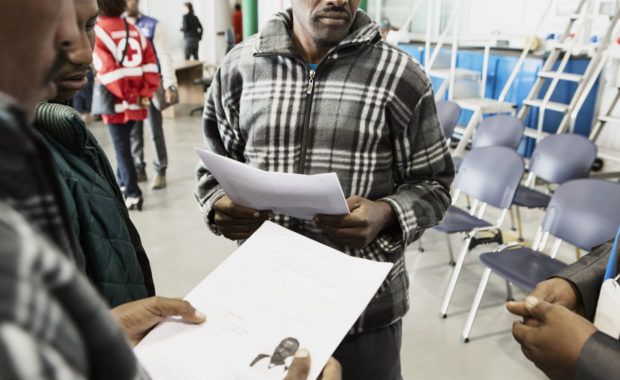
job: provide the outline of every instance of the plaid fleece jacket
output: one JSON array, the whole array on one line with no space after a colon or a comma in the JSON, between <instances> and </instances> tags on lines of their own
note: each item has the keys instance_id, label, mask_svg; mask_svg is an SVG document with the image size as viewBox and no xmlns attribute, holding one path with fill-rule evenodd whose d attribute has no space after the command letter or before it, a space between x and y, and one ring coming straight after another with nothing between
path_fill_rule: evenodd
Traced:
<instances>
[{"instance_id":1,"label":"plaid fleece jacket","mask_svg":"<svg viewBox=\"0 0 620 380\"><path fill-rule=\"evenodd\" d=\"M439 223L450 203L449 187L454 176L454 169L437 117L431 84L418 64L405 53L382 41L378 26L359 10L349 35L329 52L315 70L311 70L296 51L290 36L292 32L292 14L290 10L279 14L267 24L261 33L239 45L227 55L215 76L207 98L204 117L204 132L208 149L260 169L271 171L308 174L336 172L346 197L356 195L373 200L383 200L391 205L399 222L397 227L384 231L365 249L354 249L334 244L311 222L276 215L276 222L288 228L353 256L395 264L392 271L351 332L355 333L386 326L398 321L408 310L408 280L403 251L427 229ZM196 194L212 230L218 233L213 221L213 204L225 194L207 168L200 166L197 174L199 183Z\"/></svg>"}]
</instances>

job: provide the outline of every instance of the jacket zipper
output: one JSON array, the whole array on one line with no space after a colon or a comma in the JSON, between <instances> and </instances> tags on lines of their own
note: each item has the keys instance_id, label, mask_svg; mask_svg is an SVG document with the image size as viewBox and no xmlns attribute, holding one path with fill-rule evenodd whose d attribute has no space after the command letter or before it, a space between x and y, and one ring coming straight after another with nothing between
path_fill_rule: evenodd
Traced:
<instances>
[{"instance_id":1,"label":"jacket zipper","mask_svg":"<svg viewBox=\"0 0 620 380\"><path fill-rule=\"evenodd\" d=\"M301 151L299 163L297 170L297 174L303 174L305 170L305 165L307 150L309 130L310 114L311 109L312 105L312 101L314 90L314 83L316 75L316 70L309 70L309 77L306 95L306 104L304 118L304 122L302 132Z\"/></svg>"}]
</instances>

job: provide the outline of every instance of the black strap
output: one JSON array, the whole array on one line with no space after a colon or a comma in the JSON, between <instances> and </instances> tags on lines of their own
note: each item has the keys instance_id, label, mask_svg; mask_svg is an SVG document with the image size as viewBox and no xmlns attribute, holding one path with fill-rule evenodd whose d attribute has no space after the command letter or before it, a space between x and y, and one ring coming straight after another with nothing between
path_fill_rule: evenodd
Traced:
<instances>
[{"instance_id":1,"label":"black strap","mask_svg":"<svg viewBox=\"0 0 620 380\"><path fill-rule=\"evenodd\" d=\"M122 57L119 63L122 66L126 57L128 48L130 35L129 34L129 24L126 19L123 19L125 26L126 37L125 42L125 48L123 52Z\"/></svg>"}]
</instances>

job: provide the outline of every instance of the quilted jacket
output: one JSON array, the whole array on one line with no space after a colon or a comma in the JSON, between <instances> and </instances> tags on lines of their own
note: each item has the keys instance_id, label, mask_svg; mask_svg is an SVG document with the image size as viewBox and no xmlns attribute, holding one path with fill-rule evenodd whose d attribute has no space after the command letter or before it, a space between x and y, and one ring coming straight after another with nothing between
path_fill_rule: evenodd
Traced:
<instances>
[{"instance_id":1,"label":"quilted jacket","mask_svg":"<svg viewBox=\"0 0 620 380\"><path fill-rule=\"evenodd\" d=\"M86 275L94 284L111 307L128 302L154 295L154 287L149 262L137 231L131 221L108 160L94 137L87 129L77 112L66 106L57 104L41 104L37 110L35 126L41 134L51 150L61 188L69 213L72 230L79 242L84 255Z\"/></svg>"}]
</instances>

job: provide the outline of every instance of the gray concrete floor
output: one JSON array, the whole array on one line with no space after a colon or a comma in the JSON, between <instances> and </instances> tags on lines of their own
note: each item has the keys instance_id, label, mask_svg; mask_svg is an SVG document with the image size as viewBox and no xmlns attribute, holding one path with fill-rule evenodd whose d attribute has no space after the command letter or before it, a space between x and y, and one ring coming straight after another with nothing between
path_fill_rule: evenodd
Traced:
<instances>
[{"instance_id":1,"label":"gray concrete floor","mask_svg":"<svg viewBox=\"0 0 620 380\"><path fill-rule=\"evenodd\" d=\"M483 270L476 256L495 247L481 247L474 250L466 262L450 308L449 317L444 320L439 318L439 307L452 269L448 265L448 255L445 236L430 230L423 238L426 251L421 255L414 244L407 252L408 266L412 280L410 292L412 307L404 321L404 336L402 353L403 375L405 379L517 379L521 380L544 379L544 375L525 359L509 332L514 319L505 309L506 290L504 281L492 276L473 330L470 343L464 344L459 338ZM195 181L193 171L197 161L193 148L202 146L201 123L200 118L179 118L166 121L165 129L169 152L168 189L152 192L147 185L141 185L145 195L145 210L130 214L140 232L151 261L158 293L165 296L182 297L224 260L235 248L235 243L214 235L205 226L192 192ZM524 211L526 238L532 238L543 214L536 211ZM106 128L99 123L91 128L114 163L114 156ZM575 250L564 246L558 258L568 262L575 261ZM453 235L452 240L456 252L460 248L462 237ZM151 158L152 147L148 143L146 155ZM516 291L515 298L524 298L524 293ZM149 130L145 127L146 139L150 138Z\"/></svg>"}]
</instances>

